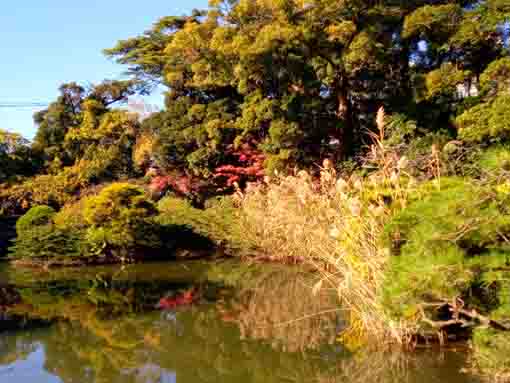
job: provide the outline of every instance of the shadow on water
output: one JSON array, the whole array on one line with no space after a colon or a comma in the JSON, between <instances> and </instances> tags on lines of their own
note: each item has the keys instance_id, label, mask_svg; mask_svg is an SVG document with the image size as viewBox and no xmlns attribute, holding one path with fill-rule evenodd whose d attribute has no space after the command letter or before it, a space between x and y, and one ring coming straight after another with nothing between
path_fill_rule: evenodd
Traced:
<instances>
[{"instance_id":1,"label":"shadow on water","mask_svg":"<svg viewBox=\"0 0 510 383\"><path fill-rule=\"evenodd\" d=\"M0 271L12 298L3 314L9 316L10 321L0 320L0 382L18 383L33 382L134 382L138 383L175 382L183 383L202 382L349 382L443 382L456 383L477 382L473 377L459 373L466 359L463 353L425 351L413 354L364 352L352 354L336 343L337 333L343 326L335 295L326 290L314 296L310 292L313 281L306 271L293 268L266 265L262 268L230 262L207 263L195 261L183 263L131 265L121 269L113 267L90 267L81 269L42 271L5 269ZM162 299L176 304L166 311L155 308ZM180 298L193 296L188 302Z\"/></svg>"}]
</instances>

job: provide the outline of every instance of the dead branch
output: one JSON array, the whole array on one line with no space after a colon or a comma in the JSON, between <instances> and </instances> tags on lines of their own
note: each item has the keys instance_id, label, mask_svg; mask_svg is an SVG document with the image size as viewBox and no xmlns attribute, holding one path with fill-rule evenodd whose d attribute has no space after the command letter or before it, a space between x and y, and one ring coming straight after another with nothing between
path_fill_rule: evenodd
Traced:
<instances>
[{"instance_id":1,"label":"dead branch","mask_svg":"<svg viewBox=\"0 0 510 383\"><path fill-rule=\"evenodd\" d=\"M421 317L421 321L427 324L432 328L441 330L447 327L458 325L464 328L473 328L478 326L489 327L499 331L510 331L510 326L504 324L489 318L479 313L475 309L470 310L464 309L464 302L459 299L455 299L453 303L451 302L433 303L423 304L419 306ZM433 320L427 317L425 311L425 307L434 307L436 308L443 307L447 306L452 315L452 319L440 321Z\"/></svg>"}]
</instances>

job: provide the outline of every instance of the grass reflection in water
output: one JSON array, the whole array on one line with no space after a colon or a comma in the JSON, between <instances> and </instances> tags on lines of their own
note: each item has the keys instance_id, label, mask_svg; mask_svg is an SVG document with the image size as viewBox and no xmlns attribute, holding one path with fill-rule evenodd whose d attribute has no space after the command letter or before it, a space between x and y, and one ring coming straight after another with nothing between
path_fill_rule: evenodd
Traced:
<instances>
[{"instance_id":1,"label":"grass reflection in water","mask_svg":"<svg viewBox=\"0 0 510 383\"><path fill-rule=\"evenodd\" d=\"M21 300L7 310L9 317L28 320L28 325L0 334L0 383L8 376L8 383L23 383L23 373L15 362L22 360L42 349L45 357L43 369L63 382L131 382L135 383L178 382L321 382L425 382L424 377L434 377L451 383L475 381L459 373L464 358L448 353L443 359L432 353L416 356L398 354L362 353L354 357L334 342L340 325L339 313L330 311L337 306L336 298L326 291L313 297L310 287L313 283L307 272L278 266L261 268L233 263L192 263L131 265L121 270L105 267L40 272L9 270L9 286L15 289ZM171 297L192 289L197 290L198 297L195 303L163 312L155 308L161 297ZM312 314L329 310L328 314L317 316Z\"/></svg>"}]
</instances>

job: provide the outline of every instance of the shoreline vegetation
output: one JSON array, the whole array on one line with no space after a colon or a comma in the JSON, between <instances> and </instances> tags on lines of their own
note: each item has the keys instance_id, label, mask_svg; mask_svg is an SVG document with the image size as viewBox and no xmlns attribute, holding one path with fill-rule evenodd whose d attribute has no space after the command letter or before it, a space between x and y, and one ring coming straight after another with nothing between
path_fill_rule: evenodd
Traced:
<instances>
[{"instance_id":1,"label":"shoreline vegetation","mask_svg":"<svg viewBox=\"0 0 510 383\"><path fill-rule=\"evenodd\" d=\"M142 35L121 42L104 53L127 67L129 79L84 86L74 83L64 84L56 101L33 117L39 129L32 143L13 133L0 130L0 219L16 221L16 236L7 258L19 266L43 267L166 260L206 255L240 257L246 260L307 264L321 277L311 292L334 288L350 316L349 327L339 335L342 343L354 350L376 343L407 348L460 341L469 343L473 369L490 379L510 380L510 109L509 6L506 0L465 1L461 2L411 1L404 5L314 0L309 2L252 0L226 1L213 0L207 8L182 17L163 17ZM131 96L148 94L157 85L166 87L165 109L145 118L118 107Z\"/></svg>"}]
</instances>

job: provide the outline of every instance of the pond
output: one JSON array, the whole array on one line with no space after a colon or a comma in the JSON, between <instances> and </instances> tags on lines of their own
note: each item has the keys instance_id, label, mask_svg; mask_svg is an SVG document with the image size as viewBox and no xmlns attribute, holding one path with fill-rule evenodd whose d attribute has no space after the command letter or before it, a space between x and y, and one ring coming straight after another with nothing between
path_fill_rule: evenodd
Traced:
<instances>
[{"instance_id":1,"label":"pond","mask_svg":"<svg viewBox=\"0 0 510 383\"><path fill-rule=\"evenodd\" d=\"M458 383L479 382L476 378L462 372L467 362L466 352L427 350L412 353L353 351L338 343L338 334L345 324L334 293L326 290L312 296L313 275L302 269L276 266L247 265L229 261L195 262L141 264L122 267L94 267L46 271L20 270L0 265L0 284L9 300L8 312L0 313L0 383L135 382L139 383L262 382L342 382L346 383L363 382L437 382Z\"/></svg>"}]
</instances>

